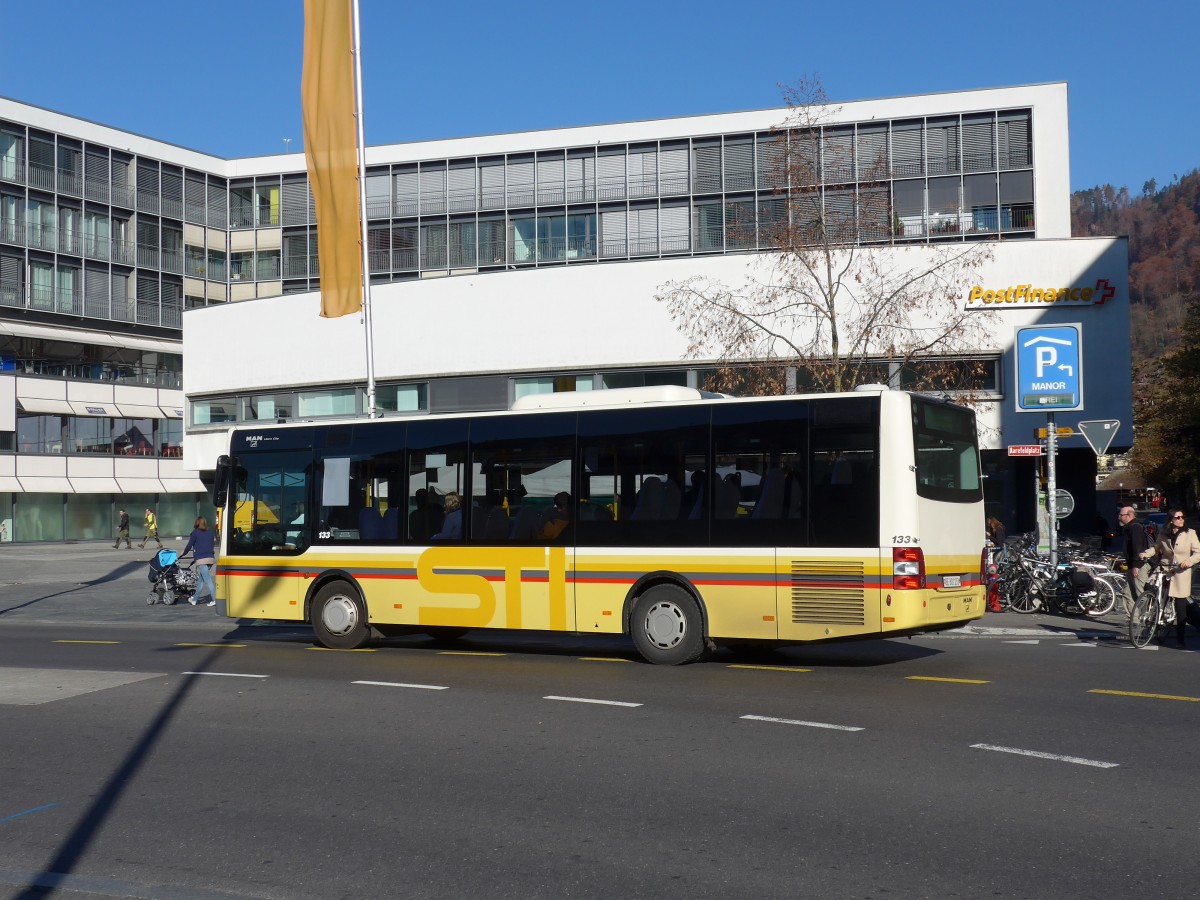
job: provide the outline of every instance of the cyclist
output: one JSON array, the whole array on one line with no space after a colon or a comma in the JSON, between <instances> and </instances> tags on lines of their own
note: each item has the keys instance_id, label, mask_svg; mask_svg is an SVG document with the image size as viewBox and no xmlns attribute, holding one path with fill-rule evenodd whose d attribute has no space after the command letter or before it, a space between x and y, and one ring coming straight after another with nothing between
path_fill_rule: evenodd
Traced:
<instances>
[{"instance_id":1,"label":"cyclist","mask_svg":"<svg viewBox=\"0 0 1200 900\"><path fill-rule=\"evenodd\" d=\"M1184 510L1173 509L1159 537L1158 551L1167 565L1173 564L1175 573L1171 579L1168 592L1175 605L1177 640L1180 647L1184 647L1187 604L1191 594L1191 567L1200 562L1200 539L1194 530L1186 526Z\"/></svg>"}]
</instances>

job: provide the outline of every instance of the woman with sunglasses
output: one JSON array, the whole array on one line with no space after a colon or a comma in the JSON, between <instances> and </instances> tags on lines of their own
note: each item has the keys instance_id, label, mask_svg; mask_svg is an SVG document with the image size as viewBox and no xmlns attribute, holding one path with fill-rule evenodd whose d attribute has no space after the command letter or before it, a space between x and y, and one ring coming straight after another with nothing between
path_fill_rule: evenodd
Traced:
<instances>
[{"instance_id":1,"label":"woman with sunglasses","mask_svg":"<svg viewBox=\"0 0 1200 900\"><path fill-rule=\"evenodd\" d=\"M1177 639L1180 647L1184 646L1187 604L1191 594L1191 567L1200 562L1200 540L1194 530L1186 526L1184 510L1174 508L1159 538L1158 551L1165 565L1172 566L1177 573L1170 580L1169 595L1175 604Z\"/></svg>"}]
</instances>

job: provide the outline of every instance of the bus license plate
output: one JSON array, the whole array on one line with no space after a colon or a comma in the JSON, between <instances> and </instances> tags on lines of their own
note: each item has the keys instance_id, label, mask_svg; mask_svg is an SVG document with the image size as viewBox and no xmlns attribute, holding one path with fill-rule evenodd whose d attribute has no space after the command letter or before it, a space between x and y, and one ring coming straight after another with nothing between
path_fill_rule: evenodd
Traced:
<instances>
[{"instance_id":1,"label":"bus license plate","mask_svg":"<svg viewBox=\"0 0 1200 900\"><path fill-rule=\"evenodd\" d=\"M961 588L961 575L944 575L942 581L944 588Z\"/></svg>"}]
</instances>

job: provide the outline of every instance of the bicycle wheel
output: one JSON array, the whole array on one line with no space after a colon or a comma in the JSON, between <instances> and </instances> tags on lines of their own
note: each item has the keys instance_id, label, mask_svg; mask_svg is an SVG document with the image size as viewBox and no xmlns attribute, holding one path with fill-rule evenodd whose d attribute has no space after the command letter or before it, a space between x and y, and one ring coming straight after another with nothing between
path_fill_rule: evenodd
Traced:
<instances>
[{"instance_id":1,"label":"bicycle wheel","mask_svg":"<svg viewBox=\"0 0 1200 900\"><path fill-rule=\"evenodd\" d=\"M1002 583L1002 590L1006 598L1009 609L1014 612L1027 614L1035 611L1038 607L1034 593L1032 580L1028 576L1019 575Z\"/></svg>"},{"instance_id":2,"label":"bicycle wheel","mask_svg":"<svg viewBox=\"0 0 1200 900\"><path fill-rule=\"evenodd\" d=\"M1160 610L1159 598L1149 591L1143 593L1134 604L1129 621L1129 635L1131 643L1135 648L1142 648L1147 646L1157 630Z\"/></svg>"},{"instance_id":3,"label":"bicycle wheel","mask_svg":"<svg viewBox=\"0 0 1200 900\"><path fill-rule=\"evenodd\" d=\"M1061 615L1071 617L1078 617L1084 615L1086 610L1072 591L1069 585L1057 582L1049 590L1052 610Z\"/></svg>"},{"instance_id":4,"label":"bicycle wheel","mask_svg":"<svg viewBox=\"0 0 1200 900\"><path fill-rule=\"evenodd\" d=\"M1098 577L1094 579L1094 584L1097 594L1092 606L1088 611L1088 615L1096 617L1105 615L1111 611L1116 603L1117 594L1115 586L1106 579Z\"/></svg>"}]
</instances>

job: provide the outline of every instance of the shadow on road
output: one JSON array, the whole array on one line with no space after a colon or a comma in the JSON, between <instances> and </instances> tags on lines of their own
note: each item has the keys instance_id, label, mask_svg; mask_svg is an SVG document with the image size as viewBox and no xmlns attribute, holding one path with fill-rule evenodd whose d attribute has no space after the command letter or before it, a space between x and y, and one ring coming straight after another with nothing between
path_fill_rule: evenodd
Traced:
<instances>
[{"instance_id":1,"label":"shadow on road","mask_svg":"<svg viewBox=\"0 0 1200 900\"><path fill-rule=\"evenodd\" d=\"M148 561L139 560L121 564L107 573L92 579L78 583L70 588L49 593L9 606L0 609L0 616L17 610L24 609L49 600L66 596L79 591L94 588L112 582L118 581L137 571L145 569L148 565Z\"/></svg>"},{"instance_id":2,"label":"shadow on road","mask_svg":"<svg viewBox=\"0 0 1200 900\"><path fill-rule=\"evenodd\" d=\"M124 793L131 785L161 736L180 709L184 701L193 688L199 675L187 675L147 728L139 741L129 750L120 766L113 772L96 798L75 824L54 855L16 896L17 900L33 900L50 896L60 888L72 891L68 878ZM223 648L216 648L195 667L196 672L206 672L223 652Z\"/></svg>"}]
</instances>

